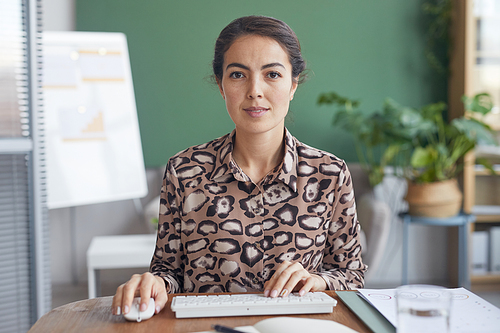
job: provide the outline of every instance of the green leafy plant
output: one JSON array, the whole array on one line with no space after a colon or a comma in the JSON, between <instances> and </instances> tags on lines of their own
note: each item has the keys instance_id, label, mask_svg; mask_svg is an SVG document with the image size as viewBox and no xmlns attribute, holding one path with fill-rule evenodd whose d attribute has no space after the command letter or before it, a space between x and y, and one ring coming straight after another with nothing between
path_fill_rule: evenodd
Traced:
<instances>
[{"instance_id":1,"label":"green leafy plant","mask_svg":"<svg viewBox=\"0 0 500 333\"><path fill-rule=\"evenodd\" d=\"M480 120L472 117L462 117L454 119L450 122L445 121L444 116L446 109L446 103L436 103L423 107L420 111L423 121L430 125L427 129L418 133L412 141L413 150L410 157L409 167L405 168L405 177L418 183L441 181L455 178L463 169L463 157L479 143L490 144L496 144L491 128ZM471 98L463 97L464 105L468 111L484 115L491 111L493 105L489 94L479 94ZM478 161L491 170L491 166L485 161Z\"/></svg>"},{"instance_id":2,"label":"green leafy plant","mask_svg":"<svg viewBox=\"0 0 500 333\"><path fill-rule=\"evenodd\" d=\"M455 178L463 168L463 157L480 142L487 144L496 144L491 128L475 117L463 117L447 122L445 118L446 104L442 102L427 105L419 109L403 106L390 99L386 99L381 112L366 113L359 110L359 101L340 96L333 92L321 94L318 99L318 105L332 105L336 107L336 112L333 119L333 124L350 132L353 136L359 162L368 174L371 186L375 186L383 180L385 167L391 165L402 171L402 176L417 183L440 181ZM489 94L479 94L471 98L463 97L466 109L476 114L484 115L491 111L493 105ZM494 170L486 161L478 161L489 169Z\"/></svg>"},{"instance_id":3,"label":"green leafy plant","mask_svg":"<svg viewBox=\"0 0 500 333\"><path fill-rule=\"evenodd\" d=\"M384 174L383 170L385 166L384 159L379 160L376 155L384 148L383 146L387 141L381 128L378 116L374 114L368 115L359 110L359 101L346 98L340 96L334 92L326 93L319 95L318 104L323 105L323 104L336 106L337 110L333 120L333 124L348 131L353 135L356 152L360 163L363 168L368 174L371 186L375 186L382 181Z\"/></svg>"}]
</instances>

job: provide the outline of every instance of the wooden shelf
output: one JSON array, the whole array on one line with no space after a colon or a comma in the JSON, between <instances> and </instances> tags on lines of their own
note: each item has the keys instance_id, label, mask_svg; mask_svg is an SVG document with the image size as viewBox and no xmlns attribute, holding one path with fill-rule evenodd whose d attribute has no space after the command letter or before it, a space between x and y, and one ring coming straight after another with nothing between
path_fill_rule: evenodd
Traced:
<instances>
[{"instance_id":1,"label":"wooden shelf","mask_svg":"<svg viewBox=\"0 0 500 333\"><path fill-rule=\"evenodd\" d=\"M472 207L472 212L476 217L476 222L485 223L491 223L500 222L500 205L477 205Z\"/></svg>"},{"instance_id":2,"label":"wooden shelf","mask_svg":"<svg viewBox=\"0 0 500 333\"><path fill-rule=\"evenodd\" d=\"M475 175L478 176L494 176L489 172L491 171L487 169L482 165L476 165L475 168ZM500 164L497 164L493 165L493 168L497 175L500 175Z\"/></svg>"},{"instance_id":3,"label":"wooden shelf","mask_svg":"<svg viewBox=\"0 0 500 333\"><path fill-rule=\"evenodd\" d=\"M478 215L480 216L476 216L476 223L499 223L500 221L500 215Z\"/></svg>"},{"instance_id":4,"label":"wooden shelf","mask_svg":"<svg viewBox=\"0 0 500 333\"><path fill-rule=\"evenodd\" d=\"M488 145L480 145L476 146L475 151L476 157L481 157L491 159L500 159L500 146Z\"/></svg>"},{"instance_id":5,"label":"wooden shelf","mask_svg":"<svg viewBox=\"0 0 500 333\"><path fill-rule=\"evenodd\" d=\"M500 216L500 205L475 205L472 210L473 214L478 215L496 215Z\"/></svg>"},{"instance_id":6,"label":"wooden shelf","mask_svg":"<svg viewBox=\"0 0 500 333\"><path fill-rule=\"evenodd\" d=\"M476 284L483 284L500 283L500 272L496 274L474 275L471 276L471 283Z\"/></svg>"},{"instance_id":7,"label":"wooden shelf","mask_svg":"<svg viewBox=\"0 0 500 333\"><path fill-rule=\"evenodd\" d=\"M448 115L451 120L465 115L484 121L495 131L494 135L500 142L500 115L496 88L492 91L495 104L494 109L488 115L471 114L465 111L461 99L463 95L474 96L478 89L486 90L478 85L474 81L478 74L485 70L488 65L477 65L477 57L498 57L498 52L492 53L477 49L477 30L479 18L475 17L474 0L452 0L452 18L451 33L453 46L450 56L450 68L448 100ZM494 166L494 170L500 173L500 146L490 145L478 146L464 158L463 183L462 181L464 199L463 204L464 211L470 212L476 216L476 224L483 229L488 229L495 223L500 223L500 203L497 199L498 195L497 176L493 176L484 167L475 165L476 157L487 158ZM473 289L480 288L487 290L491 288L500 289L500 272L495 274L479 275L470 276ZM476 202L489 204L492 206L476 206ZM470 232L475 231L475 225L471 224ZM450 246L451 252L456 251L456 246ZM476 179L481 187L481 189L476 189ZM483 18L485 13L481 12ZM491 222L491 225L484 225Z\"/></svg>"}]
</instances>

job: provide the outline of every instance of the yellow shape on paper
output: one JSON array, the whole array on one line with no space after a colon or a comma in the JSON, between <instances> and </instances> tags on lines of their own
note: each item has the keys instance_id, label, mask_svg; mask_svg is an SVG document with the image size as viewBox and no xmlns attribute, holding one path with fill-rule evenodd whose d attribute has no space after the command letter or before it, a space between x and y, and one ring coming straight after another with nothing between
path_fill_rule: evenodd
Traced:
<instances>
[{"instance_id":1,"label":"yellow shape on paper","mask_svg":"<svg viewBox=\"0 0 500 333\"><path fill-rule=\"evenodd\" d=\"M104 132L104 125L103 114L101 110L93 120L87 125L87 127L82 130L82 133L87 133Z\"/></svg>"}]
</instances>

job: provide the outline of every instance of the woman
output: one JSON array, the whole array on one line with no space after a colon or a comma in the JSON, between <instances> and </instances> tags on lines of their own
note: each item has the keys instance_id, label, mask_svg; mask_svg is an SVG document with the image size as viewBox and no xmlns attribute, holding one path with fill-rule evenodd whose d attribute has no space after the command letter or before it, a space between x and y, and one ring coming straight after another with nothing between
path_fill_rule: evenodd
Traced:
<instances>
[{"instance_id":1,"label":"woman","mask_svg":"<svg viewBox=\"0 0 500 333\"><path fill-rule=\"evenodd\" d=\"M366 267L362 262L351 177L345 162L330 154L310 147L298 141L285 128L284 121L305 67L297 37L284 22L268 17L249 16L236 19L222 31L216 43L213 64L214 75L229 114L235 125L233 132L203 145L189 148L172 157L168 162L162 187L157 242L149 273L134 276L118 288L113 301L113 314L128 313L134 296L141 296L141 309L145 310L151 296L155 299L156 314L162 309L167 301L167 293L192 292L234 292L259 291L270 297L285 297L294 290L302 295L309 291L361 288Z\"/></svg>"}]
</instances>

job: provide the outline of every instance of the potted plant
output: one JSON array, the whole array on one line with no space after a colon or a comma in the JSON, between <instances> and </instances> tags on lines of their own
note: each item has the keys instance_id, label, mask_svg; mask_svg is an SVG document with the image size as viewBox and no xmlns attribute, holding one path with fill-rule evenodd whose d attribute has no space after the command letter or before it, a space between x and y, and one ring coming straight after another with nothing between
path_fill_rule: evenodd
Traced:
<instances>
[{"instance_id":1,"label":"potted plant","mask_svg":"<svg viewBox=\"0 0 500 333\"><path fill-rule=\"evenodd\" d=\"M354 135L360 162L367 170L374 185L382 180L384 175L383 170L387 165L394 165L396 170L400 170L400 175L408 180L408 193L405 199L409 202L411 215L443 217L456 215L461 207L462 196L456 178L463 169L463 157L479 143L496 144L491 128L481 121L481 117L490 112L493 105L489 94L479 94L471 98L464 97L463 101L467 112L466 116L447 122L445 118L446 104L441 102L427 105L419 109L402 106L390 99L385 100L382 112L375 112L367 115L357 109L359 102L350 100L333 93L320 94L318 104L334 104L339 108L334 118L334 124L342 126ZM492 166L485 160L477 160L482 164L493 172ZM379 154L379 160L374 155L377 150Z\"/></svg>"}]
</instances>

